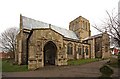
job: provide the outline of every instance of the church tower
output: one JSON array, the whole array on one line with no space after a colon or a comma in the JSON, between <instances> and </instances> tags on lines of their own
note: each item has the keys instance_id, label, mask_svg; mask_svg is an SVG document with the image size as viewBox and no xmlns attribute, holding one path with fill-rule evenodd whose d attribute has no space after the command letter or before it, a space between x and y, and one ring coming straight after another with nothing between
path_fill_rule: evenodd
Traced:
<instances>
[{"instance_id":1,"label":"church tower","mask_svg":"<svg viewBox=\"0 0 120 79\"><path fill-rule=\"evenodd\" d=\"M90 25L89 20L88 20L81 16L79 16L79 17L75 19L69 23L69 30L71 30L75 32L79 39L81 39L81 40L87 37L91 36Z\"/></svg>"}]
</instances>

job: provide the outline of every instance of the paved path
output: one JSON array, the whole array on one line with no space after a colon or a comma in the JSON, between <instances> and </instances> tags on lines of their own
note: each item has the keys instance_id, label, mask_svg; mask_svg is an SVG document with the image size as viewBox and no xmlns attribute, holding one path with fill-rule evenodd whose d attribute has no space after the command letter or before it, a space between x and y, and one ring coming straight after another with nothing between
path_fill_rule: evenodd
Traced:
<instances>
[{"instance_id":1,"label":"paved path","mask_svg":"<svg viewBox=\"0 0 120 79\"><path fill-rule=\"evenodd\" d=\"M42 68L40 69L35 71L21 72L5 72L3 73L3 77L97 77L101 76L101 73L99 72L99 68L108 61L106 60L102 60L104 61L99 61L95 62L82 65L78 66L66 66L52 67L53 66L49 67ZM113 75L116 76L118 75Z\"/></svg>"}]
</instances>

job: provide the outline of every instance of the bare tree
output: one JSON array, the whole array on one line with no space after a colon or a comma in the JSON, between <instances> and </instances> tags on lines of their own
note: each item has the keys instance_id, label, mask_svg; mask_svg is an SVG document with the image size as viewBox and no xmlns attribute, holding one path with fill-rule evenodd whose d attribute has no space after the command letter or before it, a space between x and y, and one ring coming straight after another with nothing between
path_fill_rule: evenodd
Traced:
<instances>
[{"instance_id":1,"label":"bare tree","mask_svg":"<svg viewBox=\"0 0 120 79\"><path fill-rule=\"evenodd\" d=\"M18 30L16 27L11 27L13 28L10 28L6 30L2 33L1 32L0 41L0 47L2 50L3 51L10 53L13 55L13 59L15 56L15 47L16 41L15 41Z\"/></svg>"},{"instance_id":2,"label":"bare tree","mask_svg":"<svg viewBox=\"0 0 120 79\"><path fill-rule=\"evenodd\" d=\"M107 31L110 36L113 40L111 41L114 42L116 44L117 44L118 47L120 47L120 23L118 19L118 13L116 16L114 12L113 12L110 14L107 10L106 12L108 16L108 17L104 22L103 20L104 26L101 27L103 28L101 28L96 25L91 25L100 32L104 32Z\"/></svg>"}]
</instances>

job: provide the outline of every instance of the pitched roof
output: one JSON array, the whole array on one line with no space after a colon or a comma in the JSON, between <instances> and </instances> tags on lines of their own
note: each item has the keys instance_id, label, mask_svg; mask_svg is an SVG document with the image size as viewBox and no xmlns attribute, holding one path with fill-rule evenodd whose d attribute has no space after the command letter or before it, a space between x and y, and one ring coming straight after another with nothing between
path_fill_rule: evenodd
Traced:
<instances>
[{"instance_id":1,"label":"pitched roof","mask_svg":"<svg viewBox=\"0 0 120 79\"><path fill-rule=\"evenodd\" d=\"M73 31L62 28L58 27L54 25L49 24L44 22L35 20L24 16L22 16L22 21L23 25L22 23L23 29L28 29L32 30L30 29L41 28L50 28L55 31L59 33L65 37L68 38L79 40L75 33Z\"/></svg>"},{"instance_id":2,"label":"pitched roof","mask_svg":"<svg viewBox=\"0 0 120 79\"><path fill-rule=\"evenodd\" d=\"M49 28L49 24L46 23L41 21L36 20L23 16L22 17L22 25L24 29L30 29L30 30L34 28Z\"/></svg>"},{"instance_id":3,"label":"pitched roof","mask_svg":"<svg viewBox=\"0 0 120 79\"><path fill-rule=\"evenodd\" d=\"M89 40L94 38L101 37L103 33L102 33L100 34L99 34L92 36L86 38L83 40Z\"/></svg>"}]
</instances>

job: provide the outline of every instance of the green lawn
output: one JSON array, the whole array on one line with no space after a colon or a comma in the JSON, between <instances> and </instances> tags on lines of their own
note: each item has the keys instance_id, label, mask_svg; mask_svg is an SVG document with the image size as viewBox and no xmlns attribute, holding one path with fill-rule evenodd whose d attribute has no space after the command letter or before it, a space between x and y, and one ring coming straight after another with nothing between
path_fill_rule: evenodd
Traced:
<instances>
[{"instance_id":1,"label":"green lawn","mask_svg":"<svg viewBox=\"0 0 120 79\"><path fill-rule=\"evenodd\" d=\"M98 61L98 59L80 59L76 60L70 60L68 61L68 65L78 65L88 63Z\"/></svg>"},{"instance_id":2,"label":"green lawn","mask_svg":"<svg viewBox=\"0 0 120 79\"><path fill-rule=\"evenodd\" d=\"M19 65L21 66L17 65L13 65L11 61L7 60L2 60L2 72L17 72L24 71L28 71L27 66L28 65Z\"/></svg>"}]
</instances>

